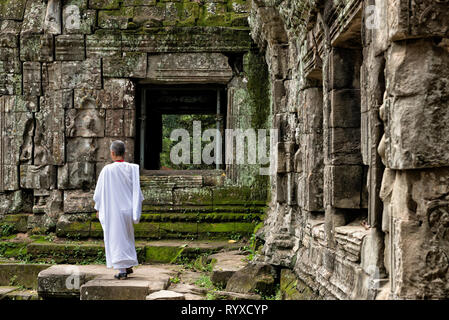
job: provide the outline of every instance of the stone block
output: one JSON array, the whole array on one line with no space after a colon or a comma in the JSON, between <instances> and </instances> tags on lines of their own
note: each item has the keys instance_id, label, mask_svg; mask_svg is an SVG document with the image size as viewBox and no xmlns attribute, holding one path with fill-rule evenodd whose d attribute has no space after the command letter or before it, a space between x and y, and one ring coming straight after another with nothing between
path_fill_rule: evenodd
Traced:
<instances>
[{"instance_id":1,"label":"stone block","mask_svg":"<svg viewBox=\"0 0 449 320\"><path fill-rule=\"evenodd\" d=\"M181 293L179 293L172 291L166 290L162 290L153 293L147 296L146 296L145 300L185 300L185 295Z\"/></svg>"},{"instance_id":2,"label":"stone block","mask_svg":"<svg viewBox=\"0 0 449 320\"><path fill-rule=\"evenodd\" d=\"M63 166L58 168L58 189L86 189L95 187L95 164L87 162L70 162L72 163L67 163Z\"/></svg>"},{"instance_id":3,"label":"stone block","mask_svg":"<svg viewBox=\"0 0 449 320\"><path fill-rule=\"evenodd\" d=\"M61 13L62 5L60 0L48 0L47 4L45 17L44 22L44 32L50 34L57 35L62 33L62 28Z\"/></svg>"},{"instance_id":4,"label":"stone block","mask_svg":"<svg viewBox=\"0 0 449 320\"><path fill-rule=\"evenodd\" d=\"M34 197L34 205L32 209L34 214L46 214L52 221L43 222L44 224L49 222L53 226L54 223L62 213L63 202L62 191L60 190L55 190L33 189Z\"/></svg>"},{"instance_id":5,"label":"stone block","mask_svg":"<svg viewBox=\"0 0 449 320\"><path fill-rule=\"evenodd\" d=\"M45 79L44 84L53 90L82 88L93 89L102 89L101 74L101 63L100 59L91 58L83 61L66 61L62 62L60 61L49 64L43 64L43 72L45 75Z\"/></svg>"},{"instance_id":6,"label":"stone block","mask_svg":"<svg viewBox=\"0 0 449 320\"><path fill-rule=\"evenodd\" d=\"M56 54L55 60L60 61L60 60L65 61L75 60L81 61L85 59L85 41L83 35L60 35L55 38L55 56Z\"/></svg>"},{"instance_id":7,"label":"stone block","mask_svg":"<svg viewBox=\"0 0 449 320\"><path fill-rule=\"evenodd\" d=\"M449 14L445 9L447 4L443 1L439 1L423 0L410 3L405 0L388 1L387 13L388 33L390 41L396 41L405 39L430 37L437 36L444 37L449 34Z\"/></svg>"},{"instance_id":8,"label":"stone block","mask_svg":"<svg viewBox=\"0 0 449 320\"><path fill-rule=\"evenodd\" d=\"M135 6L133 7L140 6L152 6L156 5L157 0L124 0L122 4L124 6Z\"/></svg>"},{"instance_id":9,"label":"stone block","mask_svg":"<svg viewBox=\"0 0 449 320\"><path fill-rule=\"evenodd\" d=\"M28 1L24 0L18 0L16 1L2 1L0 4L0 19L4 19L23 20L26 3Z\"/></svg>"},{"instance_id":10,"label":"stone block","mask_svg":"<svg viewBox=\"0 0 449 320\"><path fill-rule=\"evenodd\" d=\"M94 191L84 192L79 191L81 190L71 191L68 190L64 192L64 213L88 213L95 212L94 205L93 197Z\"/></svg>"},{"instance_id":11,"label":"stone block","mask_svg":"<svg viewBox=\"0 0 449 320\"><path fill-rule=\"evenodd\" d=\"M332 207L346 209L356 209L360 208L361 202L361 188L363 173L362 166L354 165L343 165L339 166L325 166L324 171L324 188L325 198L328 199L329 203Z\"/></svg>"},{"instance_id":12,"label":"stone block","mask_svg":"<svg viewBox=\"0 0 449 320\"><path fill-rule=\"evenodd\" d=\"M129 162L133 162L134 156L134 139L130 138L118 137L106 137L104 138L98 138L97 143L98 149L95 157L96 157L95 161L100 161L98 162L106 161L110 161L110 146L113 140L122 140L125 144L126 149L125 154L125 161Z\"/></svg>"},{"instance_id":13,"label":"stone block","mask_svg":"<svg viewBox=\"0 0 449 320\"><path fill-rule=\"evenodd\" d=\"M44 29L44 23L46 11L46 4L42 1L27 1L21 31L21 35L33 33L38 34L43 33ZM9 2L14 2L13 0Z\"/></svg>"},{"instance_id":14,"label":"stone block","mask_svg":"<svg viewBox=\"0 0 449 320\"><path fill-rule=\"evenodd\" d=\"M303 129L304 133L322 132L323 120L323 95L322 88L309 88L300 92L299 97L299 105L298 116L303 114L304 120L304 124Z\"/></svg>"},{"instance_id":15,"label":"stone block","mask_svg":"<svg viewBox=\"0 0 449 320\"><path fill-rule=\"evenodd\" d=\"M120 59L122 55L122 37L120 33L110 32L102 32L98 31L94 34L86 36L86 53L88 58L114 57Z\"/></svg>"},{"instance_id":16,"label":"stone block","mask_svg":"<svg viewBox=\"0 0 449 320\"><path fill-rule=\"evenodd\" d=\"M120 1L116 0L90 0L89 3L89 8L96 9L118 9L120 6Z\"/></svg>"},{"instance_id":17,"label":"stone block","mask_svg":"<svg viewBox=\"0 0 449 320\"><path fill-rule=\"evenodd\" d=\"M331 94L331 109L329 122L329 126L335 128L356 128L360 127L360 114L361 110L360 99L360 89L342 89L340 90L332 90L330 96Z\"/></svg>"},{"instance_id":18,"label":"stone block","mask_svg":"<svg viewBox=\"0 0 449 320\"><path fill-rule=\"evenodd\" d=\"M146 78L147 66L147 57L146 53L132 52L123 52L121 58L107 57L103 59L103 75L106 77L119 77Z\"/></svg>"},{"instance_id":19,"label":"stone block","mask_svg":"<svg viewBox=\"0 0 449 320\"><path fill-rule=\"evenodd\" d=\"M2 180L0 190L6 190L10 191L19 190L19 181L18 166L16 165L2 165L1 168L1 176Z\"/></svg>"},{"instance_id":20,"label":"stone block","mask_svg":"<svg viewBox=\"0 0 449 320\"><path fill-rule=\"evenodd\" d=\"M340 89L360 89L360 67L362 63L362 55L360 51L351 49L337 48L334 47L330 55L329 68L330 68L329 81L329 90Z\"/></svg>"},{"instance_id":21,"label":"stone block","mask_svg":"<svg viewBox=\"0 0 449 320\"><path fill-rule=\"evenodd\" d=\"M65 34L91 34L96 22L96 10L87 10L86 7L83 7L76 4L65 4L63 8L62 14L63 28Z\"/></svg>"},{"instance_id":22,"label":"stone block","mask_svg":"<svg viewBox=\"0 0 449 320\"><path fill-rule=\"evenodd\" d=\"M168 83L228 83L232 76L232 71L228 63L227 57L220 53L167 53L169 54L148 55L148 71L147 78L156 81L162 81Z\"/></svg>"},{"instance_id":23,"label":"stone block","mask_svg":"<svg viewBox=\"0 0 449 320\"><path fill-rule=\"evenodd\" d=\"M278 142L277 144L276 163L276 172L279 173L293 172L294 168L293 160L294 156L294 143L292 142Z\"/></svg>"},{"instance_id":24,"label":"stone block","mask_svg":"<svg viewBox=\"0 0 449 320\"><path fill-rule=\"evenodd\" d=\"M103 137L105 134L105 109L96 109L88 108L86 109L71 109L66 111L65 116L65 127L66 137ZM83 103L88 104L85 99Z\"/></svg>"},{"instance_id":25,"label":"stone block","mask_svg":"<svg viewBox=\"0 0 449 320\"><path fill-rule=\"evenodd\" d=\"M136 133L136 124L137 120L135 112L135 110L126 110L125 108L124 113L124 121L123 125L124 129L124 136L127 137L135 137Z\"/></svg>"},{"instance_id":26,"label":"stone block","mask_svg":"<svg viewBox=\"0 0 449 320\"><path fill-rule=\"evenodd\" d=\"M360 135L360 128L330 128L328 132L329 132L329 142L328 151L329 153L325 159L325 163L335 165L358 164L362 163Z\"/></svg>"},{"instance_id":27,"label":"stone block","mask_svg":"<svg viewBox=\"0 0 449 320\"><path fill-rule=\"evenodd\" d=\"M9 20L5 20L0 23L0 47L7 48L17 48L19 44L18 37L20 33L21 25L21 23L17 21Z\"/></svg>"},{"instance_id":28,"label":"stone block","mask_svg":"<svg viewBox=\"0 0 449 320\"><path fill-rule=\"evenodd\" d=\"M241 293L254 293L256 292L267 295L273 294L275 289L275 283L277 276L273 266L258 262L260 263L249 264L244 268L234 273L232 277L229 280L226 287L226 291Z\"/></svg>"},{"instance_id":29,"label":"stone block","mask_svg":"<svg viewBox=\"0 0 449 320\"><path fill-rule=\"evenodd\" d=\"M445 80L449 73L449 56L445 50L429 40L417 40L404 44L393 44L388 54L387 67L387 83L391 83L387 90L397 98L389 98L384 101L385 114L387 119L385 130L386 156L387 166L393 169L409 169L445 166L449 163L446 150L447 140L446 126L447 112L447 95L438 88L446 87ZM427 58L423 60L423 56Z\"/></svg>"},{"instance_id":30,"label":"stone block","mask_svg":"<svg viewBox=\"0 0 449 320\"><path fill-rule=\"evenodd\" d=\"M56 167L52 165L40 166L42 165L20 165L20 187L27 189L51 189L55 188L56 176Z\"/></svg>"},{"instance_id":31,"label":"stone block","mask_svg":"<svg viewBox=\"0 0 449 320\"><path fill-rule=\"evenodd\" d=\"M213 190L209 188L200 187L198 188L177 188L173 190L173 201L175 205L183 207L187 205L206 206L213 204Z\"/></svg>"},{"instance_id":32,"label":"stone block","mask_svg":"<svg viewBox=\"0 0 449 320\"><path fill-rule=\"evenodd\" d=\"M34 95L39 96L42 94L41 83L41 64L38 62L23 62L23 91L24 95Z\"/></svg>"},{"instance_id":33,"label":"stone block","mask_svg":"<svg viewBox=\"0 0 449 320\"><path fill-rule=\"evenodd\" d=\"M104 83L105 95L105 99L104 108L112 108L135 109L135 85L131 80L127 79L106 79Z\"/></svg>"},{"instance_id":34,"label":"stone block","mask_svg":"<svg viewBox=\"0 0 449 320\"><path fill-rule=\"evenodd\" d=\"M40 34L27 33L21 34L20 41L20 57L21 61L34 61L49 62L54 61L53 52L54 47L54 43L53 36L49 34Z\"/></svg>"},{"instance_id":35,"label":"stone block","mask_svg":"<svg viewBox=\"0 0 449 320\"><path fill-rule=\"evenodd\" d=\"M145 6L139 7L136 11L134 15L133 20L136 24L141 25L145 28L158 27L162 26L164 20L166 16L166 9L165 4L158 4L160 5L149 6Z\"/></svg>"},{"instance_id":36,"label":"stone block","mask_svg":"<svg viewBox=\"0 0 449 320\"><path fill-rule=\"evenodd\" d=\"M119 10L98 10L98 26L103 29L120 30L127 29L128 25L128 21L134 16L134 7L123 7Z\"/></svg>"},{"instance_id":37,"label":"stone block","mask_svg":"<svg viewBox=\"0 0 449 320\"><path fill-rule=\"evenodd\" d=\"M217 253L212 255L208 257L213 265L211 280L214 284L220 286L225 287L228 281L232 276L236 272L242 269L246 266L245 256L238 253L238 251L231 251L229 252Z\"/></svg>"},{"instance_id":38,"label":"stone block","mask_svg":"<svg viewBox=\"0 0 449 320\"><path fill-rule=\"evenodd\" d=\"M34 151L34 164L38 165L51 164L57 165L64 163L65 153L64 120L64 110L62 107L62 95L57 94L53 95L51 91L47 91L45 96L40 97L40 111L36 113L35 117L36 121L36 128L34 142L35 146Z\"/></svg>"},{"instance_id":39,"label":"stone block","mask_svg":"<svg viewBox=\"0 0 449 320\"><path fill-rule=\"evenodd\" d=\"M67 162L93 162L96 160L96 156L98 151L98 144L97 139L80 137L73 138L67 138Z\"/></svg>"},{"instance_id":40,"label":"stone block","mask_svg":"<svg viewBox=\"0 0 449 320\"><path fill-rule=\"evenodd\" d=\"M122 109L108 109L107 108L106 113L105 135L109 137L114 137L114 136L118 137L124 135L124 110Z\"/></svg>"},{"instance_id":41,"label":"stone block","mask_svg":"<svg viewBox=\"0 0 449 320\"><path fill-rule=\"evenodd\" d=\"M33 198L31 190L17 190L18 191L7 192L3 192L0 196L0 215L10 214L14 214L26 212L32 212ZM1 184L2 180L0 180L0 188ZM19 183L17 181L17 189Z\"/></svg>"}]
</instances>

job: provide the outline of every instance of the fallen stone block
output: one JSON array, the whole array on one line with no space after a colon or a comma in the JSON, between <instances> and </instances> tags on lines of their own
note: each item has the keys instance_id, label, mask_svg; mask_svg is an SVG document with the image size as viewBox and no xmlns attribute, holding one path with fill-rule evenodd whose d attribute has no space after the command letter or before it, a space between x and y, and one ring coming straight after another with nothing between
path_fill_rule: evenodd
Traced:
<instances>
[{"instance_id":1,"label":"fallen stone block","mask_svg":"<svg viewBox=\"0 0 449 320\"><path fill-rule=\"evenodd\" d=\"M224 252L211 255L209 258L212 261L213 265L211 280L215 285L220 285L225 287L228 281L236 271L243 269L247 264L244 260L245 256L241 254L237 251L232 251L228 252Z\"/></svg>"},{"instance_id":2,"label":"fallen stone block","mask_svg":"<svg viewBox=\"0 0 449 320\"><path fill-rule=\"evenodd\" d=\"M215 291L213 292L214 296L218 299L227 300L261 300L261 296L257 294L246 294L233 292L221 291Z\"/></svg>"},{"instance_id":3,"label":"fallen stone block","mask_svg":"<svg viewBox=\"0 0 449 320\"><path fill-rule=\"evenodd\" d=\"M184 294L168 290L161 290L151 294L146 297L146 300L185 300L185 298Z\"/></svg>"},{"instance_id":4,"label":"fallen stone block","mask_svg":"<svg viewBox=\"0 0 449 320\"><path fill-rule=\"evenodd\" d=\"M272 265L261 263L257 263L253 264L250 264L238 271L234 273L227 283L226 291L246 294L249 293L258 293L266 295L270 295L274 294L276 287L276 282L277 278L276 271Z\"/></svg>"}]
</instances>

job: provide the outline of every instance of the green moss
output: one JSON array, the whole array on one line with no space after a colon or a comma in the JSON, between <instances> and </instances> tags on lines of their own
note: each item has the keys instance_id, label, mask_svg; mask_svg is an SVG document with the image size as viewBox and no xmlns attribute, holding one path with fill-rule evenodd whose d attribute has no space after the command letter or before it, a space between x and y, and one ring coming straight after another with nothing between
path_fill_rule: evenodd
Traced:
<instances>
[{"instance_id":1,"label":"green moss","mask_svg":"<svg viewBox=\"0 0 449 320\"><path fill-rule=\"evenodd\" d=\"M90 233L91 226L91 222L89 221L72 221L68 223L61 223L57 224L56 233L58 237L73 237L84 238L89 237Z\"/></svg>"},{"instance_id":2,"label":"green moss","mask_svg":"<svg viewBox=\"0 0 449 320\"><path fill-rule=\"evenodd\" d=\"M145 249L145 261L148 262L166 263L170 263L176 260L184 250L184 248L163 246L146 246Z\"/></svg>"}]
</instances>

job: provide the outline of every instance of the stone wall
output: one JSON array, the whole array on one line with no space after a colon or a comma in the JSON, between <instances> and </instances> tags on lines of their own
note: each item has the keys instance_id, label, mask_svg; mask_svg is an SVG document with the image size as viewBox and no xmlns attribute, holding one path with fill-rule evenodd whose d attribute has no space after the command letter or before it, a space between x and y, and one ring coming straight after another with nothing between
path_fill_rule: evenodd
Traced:
<instances>
[{"instance_id":1,"label":"stone wall","mask_svg":"<svg viewBox=\"0 0 449 320\"><path fill-rule=\"evenodd\" d=\"M307 285L315 295L328 299L404 299L447 298L449 294L447 283L449 275L448 202L448 162L447 124L449 52L449 21L447 1L327 0L281 1L253 0L250 18L251 35L265 55L270 74L272 102L272 127L279 129L280 135L276 157L277 169L271 180L273 197L263 231L258 233L265 241L262 259L269 263L294 270L299 283Z\"/></svg>"},{"instance_id":2,"label":"stone wall","mask_svg":"<svg viewBox=\"0 0 449 320\"><path fill-rule=\"evenodd\" d=\"M96 180L102 168L109 162L109 146L111 141L121 138L127 145L126 161L139 162L135 158L138 118L137 111L138 87L149 83L168 84L189 83L193 84L220 83L234 93L235 98L229 99L228 114L236 119L242 114L246 114L245 120L260 118L261 126L267 122L254 111L257 105L254 94L259 88L247 88L242 79L254 69L242 60L258 58L250 36L247 22L249 2L242 0L172 1L140 0L0 0L0 7L0 216L27 212L28 230L39 232L56 231L61 236L75 233L85 236L102 236L97 220L91 215L94 211L92 198ZM228 178L225 185L231 188L240 185L254 185L254 168L243 167L233 170L239 173ZM152 199L150 193L164 192L149 183L148 198ZM237 128L248 126L244 121L232 124ZM261 191L257 200L266 200L266 192ZM259 185L266 189L266 178ZM172 209L170 202L165 209L166 213ZM152 237L151 229L146 236L142 230L142 236ZM4 217L8 222L15 219ZM260 64L265 62L259 57ZM169 191L175 192L176 186Z\"/></svg>"}]
</instances>

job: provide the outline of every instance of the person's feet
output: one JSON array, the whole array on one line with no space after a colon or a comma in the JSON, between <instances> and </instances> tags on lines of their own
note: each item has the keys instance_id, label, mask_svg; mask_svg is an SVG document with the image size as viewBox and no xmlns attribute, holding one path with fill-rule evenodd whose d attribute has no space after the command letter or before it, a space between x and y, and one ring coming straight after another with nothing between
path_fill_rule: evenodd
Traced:
<instances>
[{"instance_id":1,"label":"person's feet","mask_svg":"<svg viewBox=\"0 0 449 320\"><path fill-rule=\"evenodd\" d=\"M129 274L133 273L133 268L131 267L127 268L126 269L126 273Z\"/></svg>"},{"instance_id":2,"label":"person's feet","mask_svg":"<svg viewBox=\"0 0 449 320\"><path fill-rule=\"evenodd\" d=\"M113 276L115 277L115 278L119 280L123 280L127 278L127 274L126 272L124 273L119 273Z\"/></svg>"}]
</instances>

